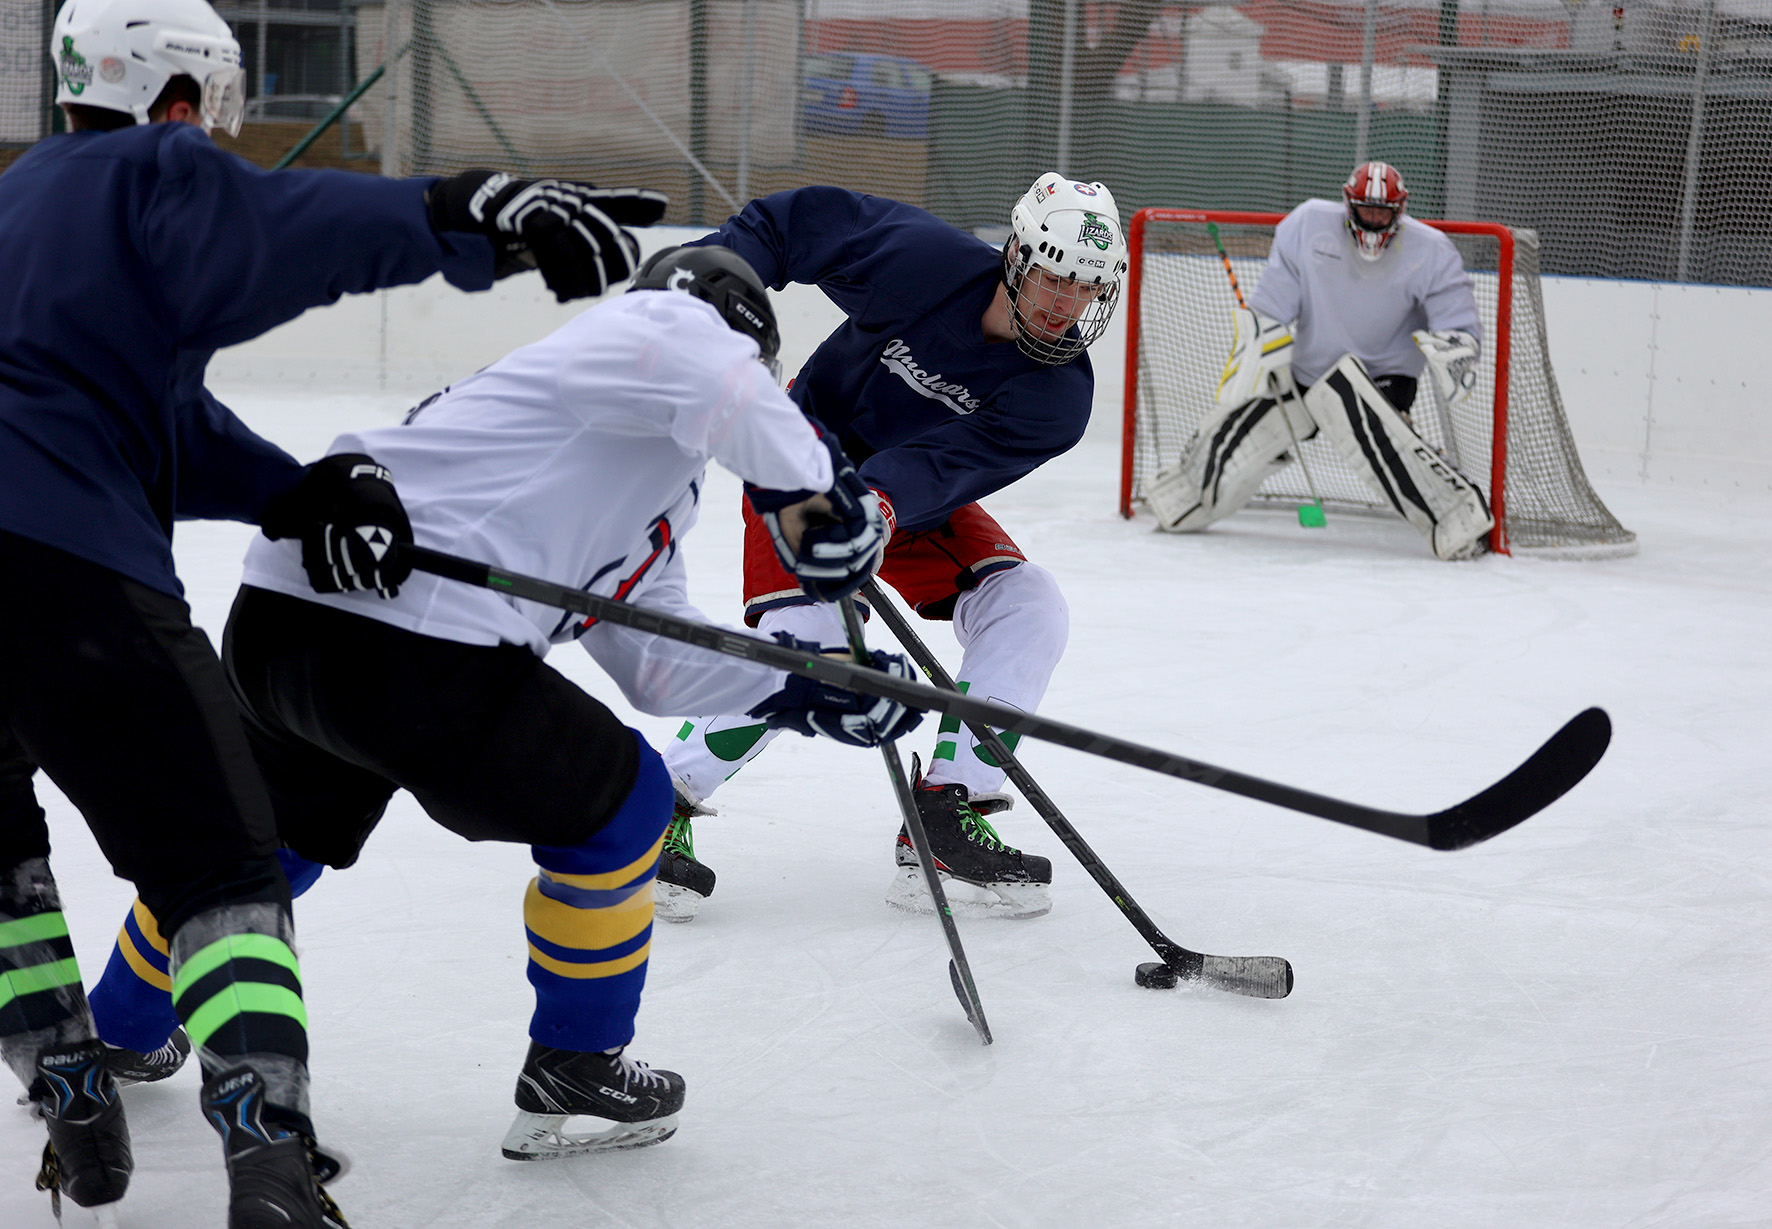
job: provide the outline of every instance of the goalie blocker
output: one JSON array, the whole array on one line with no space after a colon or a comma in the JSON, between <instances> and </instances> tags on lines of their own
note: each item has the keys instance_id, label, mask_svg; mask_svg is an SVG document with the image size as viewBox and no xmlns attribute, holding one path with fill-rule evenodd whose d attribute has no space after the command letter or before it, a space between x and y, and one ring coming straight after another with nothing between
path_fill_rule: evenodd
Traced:
<instances>
[{"instance_id":1,"label":"goalie blocker","mask_svg":"<svg viewBox=\"0 0 1772 1229\"><path fill-rule=\"evenodd\" d=\"M1171 532L1195 532L1241 508L1269 475L1290 462L1291 435L1276 409L1289 413L1300 441L1323 431L1342 459L1387 503L1428 539L1438 559L1465 559L1480 553L1493 521L1483 494L1414 431L1405 417L1385 397L1358 358L1348 355L1300 397L1263 397L1218 411L1202 425L1178 464L1157 473L1145 495L1161 529Z\"/></svg>"}]
</instances>

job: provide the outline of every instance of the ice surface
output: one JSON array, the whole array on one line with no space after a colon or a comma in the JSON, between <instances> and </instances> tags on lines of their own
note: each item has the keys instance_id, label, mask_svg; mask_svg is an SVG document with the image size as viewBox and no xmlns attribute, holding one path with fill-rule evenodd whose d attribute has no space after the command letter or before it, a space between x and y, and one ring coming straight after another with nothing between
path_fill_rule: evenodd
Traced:
<instances>
[{"instance_id":1,"label":"ice surface","mask_svg":"<svg viewBox=\"0 0 1772 1229\"><path fill-rule=\"evenodd\" d=\"M400 797L355 870L327 876L298 906L320 1126L357 1164L334 1192L357 1227L1023 1226L1763 1226L1772 1192L1772 825L1767 825L1772 496L1610 486L1601 493L1643 543L1636 557L1587 564L1499 558L1445 565L1402 523L1341 518L1309 531L1285 513L1243 513L1201 537L1165 537L1115 517L1116 425L1106 409L1084 445L987 504L1029 554L1057 574L1072 606L1072 643L1043 709L1053 716L1300 786L1399 809L1435 810L1497 779L1584 705L1609 708L1617 736L1595 775L1542 815L1474 850L1438 854L1061 749L1022 744L1036 777L1172 939L1211 953L1286 955L1299 981L1283 1002L1132 984L1149 950L1025 805L998 819L1005 838L1055 859L1054 912L1035 921L961 924L997 1044L983 1049L954 1001L937 923L884 906L898 819L876 754L787 738L715 795L721 815L697 822L697 850L719 873L718 890L691 925L658 927L635 1055L686 1074L690 1093L679 1136L659 1148L543 1165L499 1158L529 1011L520 902L531 864L520 847L463 844ZM165 1084L127 1090L138 1171L117 1220L126 1229L222 1225L226 1192L216 1139L198 1116L191 1069ZM129 897L67 804L46 787L60 876L83 968L96 977ZM261 431L310 458L342 427L395 419L406 399L296 396L233 388L222 392ZM693 595L710 614L735 619L738 581L737 484L721 474L688 546ZM219 634L249 529L208 524L179 527L179 561L199 623ZM42 1127L0 1105L0 1226L49 1227L48 1199L31 1190ZM621 699L580 652L560 649L549 660L618 708ZM946 627L924 628L950 669L958 656ZM632 717L656 741L678 723ZM928 752L931 724L905 744Z\"/></svg>"}]
</instances>

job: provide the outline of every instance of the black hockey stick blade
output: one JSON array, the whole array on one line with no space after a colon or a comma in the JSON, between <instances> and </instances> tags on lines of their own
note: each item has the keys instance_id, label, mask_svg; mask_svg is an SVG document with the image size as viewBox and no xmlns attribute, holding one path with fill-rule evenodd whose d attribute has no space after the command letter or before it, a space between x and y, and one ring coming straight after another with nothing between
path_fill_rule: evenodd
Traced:
<instances>
[{"instance_id":1,"label":"black hockey stick blade","mask_svg":"<svg viewBox=\"0 0 1772 1229\"><path fill-rule=\"evenodd\" d=\"M1428 816L1394 812L1315 793L1040 716L957 692L946 692L847 661L796 651L776 642L715 627L423 547L404 546L400 549L412 568L787 671L846 689L899 701L909 707L987 724L1001 731L1043 740L1101 757L1435 849L1460 849L1507 830L1561 797L1597 763L1609 740L1610 722L1599 708L1580 714L1509 777L1458 806Z\"/></svg>"},{"instance_id":2,"label":"black hockey stick blade","mask_svg":"<svg viewBox=\"0 0 1772 1229\"><path fill-rule=\"evenodd\" d=\"M1483 841L1519 824L1572 789L1598 763L1609 745L1612 727L1607 712L1595 706L1575 716L1524 763L1499 782L1466 801L1425 818L1425 844L1439 851L1458 850Z\"/></svg>"}]
</instances>

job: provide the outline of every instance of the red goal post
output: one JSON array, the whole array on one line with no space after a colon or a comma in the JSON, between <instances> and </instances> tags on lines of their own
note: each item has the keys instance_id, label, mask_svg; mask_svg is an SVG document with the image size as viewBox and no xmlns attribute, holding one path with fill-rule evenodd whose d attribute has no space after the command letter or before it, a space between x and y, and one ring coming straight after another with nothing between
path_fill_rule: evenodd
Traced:
<instances>
[{"instance_id":1,"label":"red goal post","mask_svg":"<svg viewBox=\"0 0 1772 1229\"><path fill-rule=\"evenodd\" d=\"M1600 503L1583 474L1549 362L1537 265L1537 236L1492 222L1421 220L1454 238L1470 274L1486 334L1477 392L1460 407L1444 407L1427 379L1420 382L1413 415L1417 430L1485 491L1497 522L1489 537L1492 551L1578 556L1630 553L1635 540ZM1245 290L1257 282L1271 236L1284 214L1152 207L1135 212L1129 227L1130 262L1126 298L1126 351L1120 515L1131 517L1144 480L1179 456L1197 422L1209 412L1229 345L1234 298L1207 225L1215 224ZM1320 438L1303 447L1326 504L1358 512L1386 509ZM1296 464L1264 481L1256 502L1287 504L1309 496Z\"/></svg>"}]
</instances>

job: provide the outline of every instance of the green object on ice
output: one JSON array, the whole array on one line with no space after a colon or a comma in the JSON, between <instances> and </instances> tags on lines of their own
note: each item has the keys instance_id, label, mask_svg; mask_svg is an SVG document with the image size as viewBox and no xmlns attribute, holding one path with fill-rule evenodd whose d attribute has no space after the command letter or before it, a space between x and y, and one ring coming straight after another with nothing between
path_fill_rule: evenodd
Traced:
<instances>
[{"instance_id":1,"label":"green object on ice","mask_svg":"<svg viewBox=\"0 0 1772 1229\"><path fill-rule=\"evenodd\" d=\"M1321 528L1326 526L1326 518L1325 511L1319 503L1301 504L1298 508L1298 520L1301 526L1315 528Z\"/></svg>"}]
</instances>

